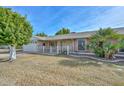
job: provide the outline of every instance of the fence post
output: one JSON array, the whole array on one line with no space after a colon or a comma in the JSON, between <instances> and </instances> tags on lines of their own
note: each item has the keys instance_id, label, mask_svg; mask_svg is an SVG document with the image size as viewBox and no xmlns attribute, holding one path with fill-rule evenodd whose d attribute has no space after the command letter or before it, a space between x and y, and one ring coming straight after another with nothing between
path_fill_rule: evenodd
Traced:
<instances>
[{"instance_id":1,"label":"fence post","mask_svg":"<svg viewBox=\"0 0 124 93\"><path fill-rule=\"evenodd\" d=\"M69 46L67 46L67 55L69 55Z\"/></svg>"},{"instance_id":2,"label":"fence post","mask_svg":"<svg viewBox=\"0 0 124 93\"><path fill-rule=\"evenodd\" d=\"M44 54L44 49L45 49L43 45L43 52Z\"/></svg>"}]
</instances>

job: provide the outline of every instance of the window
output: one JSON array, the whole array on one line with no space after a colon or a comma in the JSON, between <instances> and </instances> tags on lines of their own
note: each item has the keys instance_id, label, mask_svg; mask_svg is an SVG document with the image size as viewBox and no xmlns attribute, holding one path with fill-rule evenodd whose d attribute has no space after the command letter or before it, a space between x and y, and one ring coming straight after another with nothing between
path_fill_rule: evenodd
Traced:
<instances>
[{"instance_id":1,"label":"window","mask_svg":"<svg viewBox=\"0 0 124 93\"><path fill-rule=\"evenodd\" d=\"M85 50L85 40L83 39L78 39L78 50Z\"/></svg>"},{"instance_id":2,"label":"window","mask_svg":"<svg viewBox=\"0 0 124 93\"><path fill-rule=\"evenodd\" d=\"M119 51L122 52L124 52L124 49L120 49Z\"/></svg>"}]
</instances>

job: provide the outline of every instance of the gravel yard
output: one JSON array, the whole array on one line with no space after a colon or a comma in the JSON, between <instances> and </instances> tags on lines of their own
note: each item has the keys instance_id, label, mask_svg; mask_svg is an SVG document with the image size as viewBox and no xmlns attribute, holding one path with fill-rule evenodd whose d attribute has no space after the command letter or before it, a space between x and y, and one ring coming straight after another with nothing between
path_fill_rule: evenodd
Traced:
<instances>
[{"instance_id":1,"label":"gravel yard","mask_svg":"<svg viewBox=\"0 0 124 93\"><path fill-rule=\"evenodd\" d=\"M76 58L64 56L49 56L33 54L27 54L21 53L23 54L17 54L17 60L12 63L2 60L6 60L8 56L8 54L0 54L0 85L80 85L78 86L83 85L124 85L124 64L122 63L121 65L117 64L110 64L102 62L99 62L84 58Z\"/></svg>"}]
</instances>

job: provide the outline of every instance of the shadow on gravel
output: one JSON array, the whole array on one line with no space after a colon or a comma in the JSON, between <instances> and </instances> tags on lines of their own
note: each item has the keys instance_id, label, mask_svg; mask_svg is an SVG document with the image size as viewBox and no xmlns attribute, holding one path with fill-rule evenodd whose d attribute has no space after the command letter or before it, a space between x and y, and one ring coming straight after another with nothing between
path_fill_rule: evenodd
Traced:
<instances>
[{"instance_id":1,"label":"shadow on gravel","mask_svg":"<svg viewBox=\"0 0 124 93\"><path fill-rule=\"evenodd\" d=\"M68 66L73 67L82 66L86 65L84 66L90 66L90 65L98 67L102 66L102 64L105 64L109 66L114 66L112 65L120 66L124 66L124 62L102 62L89 59L83 58L76 58L73 60L63 60L59 61L59 65Z\"/></svg>"},{"instance_id":2,"label":"shadow on gravel","mask_svg":"<svg viewBox=\"0 0 124 93\"><path fill-rule=\"evenodd\" d=\"M84 66L90 66L90 65L94 66L99 67L102 65L97 62L93 61L88 61L84 60L86 61L78 60L61 60L59 63L60 65L73 67L82 66L86 65Z\"/></svg>"},{"instance_id":3,"label":"shadow on gravel","mask_svg":"<svg viewBox=\"0 0 124 93\"><path fill-rule=\"evenodd\" d=\"M0 63L7 62L9 62L9 59L0 59Z\"/></svg>"},{"instance_id":4,"label":"shadow on gravel","mask_svg":"<svg viewBox=\"0 0 124 93\"><path fill-rule=\"evenodd\" d=\"M119 66L124 66L124 62L118 62L116 63L112 63Z\"/></svg>"}]
</instances>

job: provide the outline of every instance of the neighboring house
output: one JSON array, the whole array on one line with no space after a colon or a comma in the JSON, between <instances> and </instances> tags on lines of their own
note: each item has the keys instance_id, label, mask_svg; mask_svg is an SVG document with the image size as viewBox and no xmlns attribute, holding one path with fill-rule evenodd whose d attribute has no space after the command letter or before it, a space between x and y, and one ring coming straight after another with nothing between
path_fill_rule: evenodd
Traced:
<instances>
[{"instance_id":1,"label":"neighboring house","mask_svg":"<svg viewBox=\"0 0 124 93\"><path fill-rule=\"evenodd\" d=\"M59 35L55 36L45 37L33 36L32 39L33 46L35 43L35 47L37 44L38 49L37 47L37 51L41 52L42 53L58 53L56 54L67 52L65 51L75 52L90 51L87 49L87 45L89 42L89 37L91 37L94 33L95 35L96 31L90 31L86 32L72 33L71 34ZM116 33L123 34L124 34L124 28L117 28L113 29L118 32ZM121 52L124 52L124 49L121 49Z\"/></svg>"}]
</instances>

